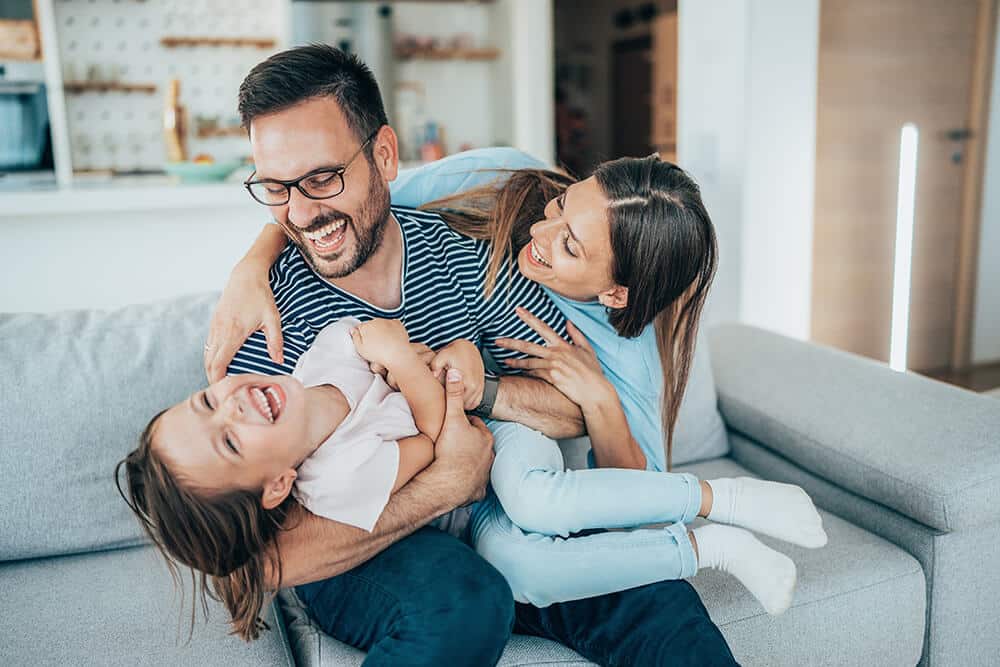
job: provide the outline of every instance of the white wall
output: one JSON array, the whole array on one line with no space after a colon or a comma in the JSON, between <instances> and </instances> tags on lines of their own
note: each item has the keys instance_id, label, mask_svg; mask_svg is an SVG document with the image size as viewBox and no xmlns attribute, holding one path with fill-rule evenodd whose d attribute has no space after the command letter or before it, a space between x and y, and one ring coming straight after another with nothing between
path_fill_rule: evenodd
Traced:
<instances>
[{"instance_id":1,"label":"white wall","mask_svg":"<svg viewBox=\"0 0 1000 667\"><path fill-rule=\"evenodd\" d=\"M817 58L819 0L683 0L679 4L678 162L698 180L719 236L720 266L705 318L707 324L736 319L803 339L809 334L813 212Z\"/></svg>"},{"instance_id":2,"label":"white wall","mask_svg":"<svg viewBox=\"0 0 1000 667\"><path fill-rule=\"evenodd\" d=\"M998 39L994 62L983 191L983 199L973 332L972 357L973 364L1000 360L1000 39Z\"/></svg>"},{"instance_id":3,"label":"white wall","mask_svg":"<svg viewBox=\"0 0 1000 667\"><path fill-rule=\"evenodd\" d=\"M767 328L801 339L809 338L813 246L818 47L819 39L819 0L755 0L749 3L747 69L747 137L745 148L740 320L753 325Z\"/></svg>"},{"instance_id":4,"label":"white wall","mask_svg":"<svg viewBox=\"0 0 1000 667\"><path fill-rule=\"evenodd\" d=\"M678 8L678 161L700 184L704 201L716 227L720 253L720 263L704 318L706 324L740 318L743 198L746 160L746 60L748 11L746 0L680 0Z\"/></svg>"}]
</instances>

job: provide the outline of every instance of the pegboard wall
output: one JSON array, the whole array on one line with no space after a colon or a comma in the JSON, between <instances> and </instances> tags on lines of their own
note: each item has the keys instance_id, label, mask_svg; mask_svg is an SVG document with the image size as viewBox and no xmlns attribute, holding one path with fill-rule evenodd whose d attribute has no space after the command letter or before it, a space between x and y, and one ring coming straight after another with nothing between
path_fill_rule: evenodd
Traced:
<instances>
[{"instance_id":1,"label":"pegboard wall","mask_svg":"<svg viewBox=\"0 0 1000 667\"><path fill-rule=\"evenodd\" d=\"M74 170L157 170L166 161L162 128L167 82L174 77L181 81L181 103L187 110L187 145L189 157L206 152L218 160L245 156L250 152L245 135L200 138L196 136L196 117L217 118L221 127L238 125L237 94L241 81L253 66L278 49L283 38L279 33L287 3L276 0L55 0L54 5L63 83L83 82L80 90L66 89L66 109ZM194 45L166 48L160 40L169 37L241 38L274 39L275 47ZM156 86L154 92L86 89L99 82Z\"/></svg>"}]
</instances>

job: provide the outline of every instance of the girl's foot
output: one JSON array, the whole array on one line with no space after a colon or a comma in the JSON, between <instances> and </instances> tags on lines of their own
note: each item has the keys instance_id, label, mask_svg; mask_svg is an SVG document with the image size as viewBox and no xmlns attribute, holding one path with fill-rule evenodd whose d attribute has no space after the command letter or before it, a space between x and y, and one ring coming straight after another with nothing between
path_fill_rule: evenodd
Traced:
<instances>
[{"instance_id":1,"label":"girl's foot","mask_svg":"<svg viewBox=\"0 0 1000 667\"><path fill-rule=\"evenodd\" d=\"M707 480L713 495L712 508L706 517L711 521L739 526L766 535L808 548L823 547L827 542L827 536L822 525L822 520L808 494L798 486L767 481L746 477Z\"/></svg>"},{"instance_id":2,"label":"girl's foot","mask_svg":"<svg viewBox=\"0 0 1000 667\"><path fill-rule=\"evenodd\" d=\"M757 598L768 614L777 615L787 610L791 603L797 578L796 566L787 556L766 546L749 532L740 528L718 525L706 525L693 530L697 548L699 568L708 567L718 569L733 575Z\"/></svg>"}]
</instances>

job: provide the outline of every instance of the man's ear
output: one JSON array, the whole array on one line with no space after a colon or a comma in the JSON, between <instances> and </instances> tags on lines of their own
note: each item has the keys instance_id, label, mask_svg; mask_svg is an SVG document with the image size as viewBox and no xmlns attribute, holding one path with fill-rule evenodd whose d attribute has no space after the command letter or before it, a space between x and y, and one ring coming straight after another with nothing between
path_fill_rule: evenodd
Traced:
<instances>
[{"instance_id":1,"label":"man's ear","mask_svg":"<svg viewBox=\"0 0 1000 667\"><path fill-rule=\"evenodd\" d=\"M620 309L628 306L628 288L620 285L616 285L598 295L598 301L606 307L614 309Z\"/></svg>"},{"instance_id":2,"label":"man's ear","mask_svg":"<svg viewBox=\"0 0 1000 667\"><path fill-rule=\"evenodd\" d=\"M383 179L387 182L395 180L398 174L399 161L398 138L394 130L389 125L383 125L373 140L373 160Z\"/></svg>"},{"instance_id":3,"label":"man's ear","mask_svg":"<svg viewBox=\"0 0 1000 667\"><path fill-rule=\"evenodd\" d=\"M280 505L290 493L293 484L297 476L297 472L293 469L289 468L282 473L277 477L265 483L262 495L262 505L265 509L270 510Z\"/></svg>"}]
</instances>

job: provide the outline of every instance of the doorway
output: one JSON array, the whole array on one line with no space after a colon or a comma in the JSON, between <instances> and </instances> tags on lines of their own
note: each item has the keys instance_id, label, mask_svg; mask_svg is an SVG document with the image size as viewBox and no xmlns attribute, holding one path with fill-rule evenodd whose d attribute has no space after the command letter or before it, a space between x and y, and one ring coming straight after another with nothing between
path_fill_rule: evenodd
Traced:
<instances>
[{"instance_id":1,"label":"doorway","mask_svg":"<svg viewBox=\"0 0 1000 667\"><path fill-rule=\"evenodd\" d=\"M884 0L875 4L866 0L842 0L820 3L816 186L811 329L814 340L884 361L889 359L893 292L901 127L909 122L919 128L909 301L907 368L925 371L967 365L975 259L990 73L996 17L996 0Z\"/></svg>"}]
</instances>

